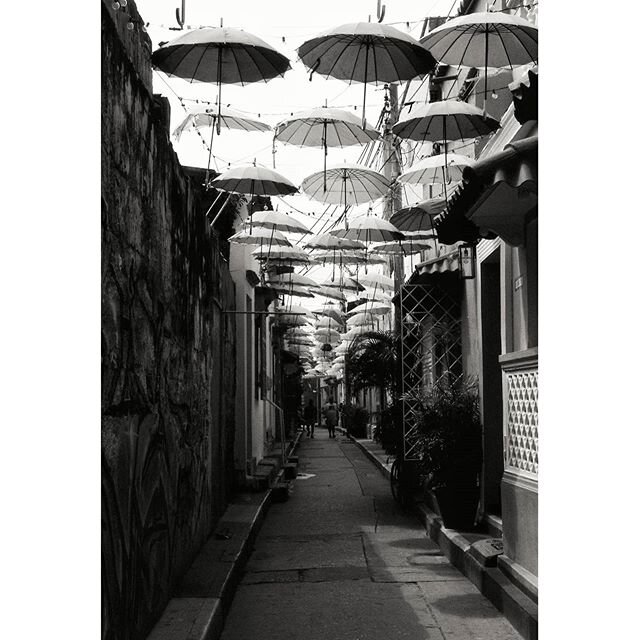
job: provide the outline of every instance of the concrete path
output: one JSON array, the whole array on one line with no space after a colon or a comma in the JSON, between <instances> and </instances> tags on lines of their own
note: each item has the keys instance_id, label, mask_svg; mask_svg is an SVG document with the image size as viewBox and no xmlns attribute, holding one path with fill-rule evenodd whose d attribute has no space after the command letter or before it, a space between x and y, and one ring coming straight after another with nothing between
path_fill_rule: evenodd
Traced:
<instances>
[{"instance_id":1,"label":"concrete path","mask_svg":"<svg viewBox=\"0 0 640 640\"><path fill-rule=\"evenodd\" d=\"M329 439L326 430L317 430L314 439L304 437L297 452L299 457L298 475L289 502L272 505L261 530L232 604L221 638L227 640L519 640L520 636L506 620L456 568L452 567L436 545L426 537L424 527L413 517L402 512L392 499L388 482L356 445L345 438Z\"/></svg>"}]
</instances>

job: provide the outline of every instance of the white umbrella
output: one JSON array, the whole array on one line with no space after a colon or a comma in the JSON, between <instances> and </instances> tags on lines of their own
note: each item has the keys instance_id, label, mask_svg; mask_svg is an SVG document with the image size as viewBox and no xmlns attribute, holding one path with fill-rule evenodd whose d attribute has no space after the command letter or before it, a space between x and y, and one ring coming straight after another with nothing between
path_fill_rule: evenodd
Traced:
<instances>
[{"instance_id":1,"label":"white umbrella","mask_svg":"<svg viewBox=\"0 0 640 640\"><path fill-rule=\"evenodd\" d=\"M346 302L346 297L344 293L338 289L321 285L318 289L314 290L315 296L323 296L327 298L334 299L342 302Z\"/></svg>"},{"instance_id":2,"label":"white umbrella","mask_svg":"<svg viewBox=\"0 0 640 640\"><path fill-rule=\"evenodd\" d=\"M344 324L341 320L339 321L332 317L327 316L323 316L316 321L316 328L321 329L326 329L341 330Z\"/></svg>"},{"instance_id":3,"label":"white umbrella","mask_svg":"<svg viewBox=\"0 0 640 640\"><path fill-rule=\"evenodd\" d=\"M335 229L328 232L337 237L357 240L366 243L393 240L401 240L405 237L396 227L389 222L376 216L370 215L364 215L357 217L350 221L348 229Z\"/></svg>"},{"instance_id":4,"label":"white umbrella","mask_svg":"<svg viewBox=\"0 0 640 640\"><path fill-rule=\"evenodd\" d=\"M376 315L384 315L390 312L390 304L388 303L371 301L372 302L367 301L356 306L346 313L348 317L364 312Z\"/></svg>"},{"instance_id":5,"label":"white umbrella","mask_svg":"<svg viewBox=\"0 0 640 640\"><path fill-rule=\"evenodd\" d=\"M240 112L221 105L220 107L206 107L198 104L195 108L191 109L185 118L176 128L173 133L174 139L178 142L182 134L187 128L191 126L196 129L199 129L210 126L214 129L219 116L222 127L231 130L239 130L247 132L262 132L271 130L271 126L264 122Z\"/></svg>"},{"instance_id":6,"label":"white umbrella","mask_svg":"<svg viewBox=\"0 0 640 640\"><path fill-rule=\"evenodd\" d=\"M346 163L326 169L326 190L324 172L320 171L307 176L303 181L300 188L308 197L325 203L343 205L358 205L371 202L385 195L390 187L390 183L385 176L369 168L355 164Z\"/></svg>"},{"instance_id":7,"label":"white umbrella","mask_svg":"<svg viewBox=\"0 0 640 640\"><path fill-rule=\"evenodd\" d=\"M273 229L256 228L250 233L244 230L230 236L228 242L239 244L252 244L291 247L290 241L280 232Z\"/></svg>"},{"instance_id":8,"label":"white umbrella","mask_svg":"<svg viewBox=\"0 0 640 640\"><path fill-rule=\"evenodd\" d=\"M303 224L291 216L285 213L272 210L255 211L251 216L251 225L254 227L273 228L279 231L284 232L300 234L307 234L312 232Z\"/></svg>"},{"instance_id":9,"label":"white umbrella","mask_svg":"<svg viewBox=\"0 0 640 640\"><path fill-rule=\"evenodd\" d=\"M342 276L336 280L326 280L321 283L321 287L330 288L336 288L345 291L357 292L362 290L365 288L354 279L350 277L346 277Z\"/></svg>"},{"instance_id":10,"label":"white umbrella","mask_svg":"<svg viewBox=\"0 0 640 640\"><path fill-rule=\"evenodd\" d=\"M362 243L355 240L339 238L329 233L322 234L313 236L305 242L304 247L309 249L332 250L355 249L364 249L367 247Z\"/></svg>"},{"instance_id":11,"label":"white umbrella","mask_svg":"<svg viewBox=\"0 0 640 640\"><path fill-rule=\"evenodd\" d=\"M311 278L302 274L293 272L276 275L274 273L269 275L266 282L269 285L305 287L309 287L313 288L319 286L317 282Z\"/></svg>"},{"instance_id":12,"label":"white umbrella","mask_svg":"<svg viewBox=\"0 0 640 640\"><path fill-rule=\"evenodd\" d=\"M367 325L375 324L377 318L371 313L361 312L347 319L346 323L348 327L360 326Z\"/></svg>"},{"instance_id":13,"label":"white umbrella","mask_svg":"<svg viewBox=\"0 0 640 640\"><path fill-rule=\"evenodd\" d=\"M303 264L307 265L316 263L313 259L301 249L296 246L289 246L265 247L263 246L253 251L252 255L255 259L263 261L267 260L272 263Z\"/></svg>"},{"instance_id":14,"label":"white umbrella","mask_svg":"<svg viewBox=\"0 0 640 640\"><path fill-rule=\"evenodd\" d=\"M465 166L471 166L476 163L470 158L459 154L451 153L446 156L443 154L439 154L425 158L414 164L397 178L398 182L415 184L450 183L452 180L456 182L462 179L462 171Z\"/></svg>"},{"instance_id":15,"label":"white umbrella","mask_svg":"<svg viewBox=\"0 0 640 640\"><path fill-rule=\"evenodd\" d=\"M363 285L373 288L376 288L384 290L394 290L394 282L392 278L380 274L370 273L359 276L359 282Z\"/></svg>"}]
</instances>

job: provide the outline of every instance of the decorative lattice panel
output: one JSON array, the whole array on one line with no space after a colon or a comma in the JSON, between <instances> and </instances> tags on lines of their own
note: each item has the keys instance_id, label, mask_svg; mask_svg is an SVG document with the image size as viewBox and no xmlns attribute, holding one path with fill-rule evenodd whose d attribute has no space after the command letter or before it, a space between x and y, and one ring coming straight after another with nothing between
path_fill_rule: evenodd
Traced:
<instances>
[{"instance_id":1,"label":"decorative lattice panel","mask_svg":"<svg viewBox=\"0 0 640 640\"><path fill-rule=\"evenodd\" d=\"M405 285L400 292L401 386L403 414L403 451L405 460L415 460L418 456L417 446L418 442L419 397L435 385L451 385L456 383L462 375L462 360L459 295L450 288L430 285Z\"/></svg>"},{"instance_id":2,"label":"decorative lattice panel","mask_svg":"<svg viewBox=\"0 0 640 640\"><path fill-rule=\"evenodd\" d=\"M505 467L536 476L538 472L538 373L537 369L506 372L507 390L507 414L505 458Z\"/></svg>"}]
</instances>

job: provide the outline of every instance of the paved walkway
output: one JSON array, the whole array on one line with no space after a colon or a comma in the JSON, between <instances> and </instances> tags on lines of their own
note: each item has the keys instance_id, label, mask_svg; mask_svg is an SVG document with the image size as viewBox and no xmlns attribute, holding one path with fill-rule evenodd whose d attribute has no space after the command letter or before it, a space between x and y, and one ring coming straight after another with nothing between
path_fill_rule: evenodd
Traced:
<instances>
[{"instance_id":1,"label":"paved walkway","mask_svg":"<svg viewBox=\"0 0 640 640\"><path fill-rule=\"evenodd\" d=\"M329 439L326 430L317 430L314 439L303 438L298 449L299 461L298 474L290 500L271 506L233 601L221 638L228 640L519 640L520 636L506 620L457 569L451 566L435 544L426 537L424 527L413 517L402 512L393 501L387 480L356 445L345 438Z\"/></svg>"}]
</instances>

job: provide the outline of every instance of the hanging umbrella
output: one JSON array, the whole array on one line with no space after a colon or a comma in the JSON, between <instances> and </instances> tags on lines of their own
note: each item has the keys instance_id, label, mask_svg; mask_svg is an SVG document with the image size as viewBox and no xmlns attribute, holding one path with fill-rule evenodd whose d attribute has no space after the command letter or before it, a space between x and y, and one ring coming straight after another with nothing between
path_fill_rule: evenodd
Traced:
<instances>
[{"instance_id":1,"label":"hanging umbrella","mask_svg":"<svg viewBox=\"0 0 640 640\"><path fill-rule=\"evenodd\" d=\"M395 242L391 242L381 243L371 248L370 251L372 254L393 255L409 255L430 249L433 246L422 240L410 240L403 243Z\"/></svg>"},{"instance_id":2,"label":"hanging umbrella","mask_svg":"<svg viewBox=\"0 0 640 640\"><path fill-rule=\"evenodd\" d=\"M290 241L280 232L273 229L268 229L256 228L251 234L244 230L230 236L228 240L230 243L243 244L253 244L292 247Z\"/></svg>"},{"instance_id":3,"label":"hanging umbrella","mask_svg":"<svg viewBox=\"0 0 640 640\"><path fill-rule=\"evenodd\" d=\"M409 238L411 234L425 232L419 239L426 239L435 237L432 227L431 219L446 209L447 201L443 198L434 198L422 201L410 207L407 207L400 210L390 218L390 222L393 224Z\"/></svg>"},{"instance_id":4,"label":"hanging umbrella","mask_svg":"<svg viewBox=\"0 0 640 640\"><path fill-rule=\"evenodd\" d=\"M421 43L426 46L441 64L473 67L485 70L484 102L486 106L487 80L487 68L514 67L537 61L538 55L538 28L525 19L503 12L477 12L451 19L435 29L421 39Z\"/></svg>"},{"instance_id":5,"label":"hanging umbrella","mask_svg":"<svg viewBox=\"0 0 640 640\"><path fill-rule=\"evenodd\" d=\"M337 330L331 329L319 329L315 332L315 336L318 341L329 343L334 342L338 342L340 339L340 334Z\"/></svg>"},{"instance_id":6,"label":"hanging umbrella","mask_svg":"<svg viewBox=\"0 0 640 640\"><path fill-rule=\"evenodd\" d=\"M318 289L314 290L315 295L337 300L341 302L346 302L346 297L344 293L338 289L332 287L321 285Z\"/></svg>"},{"instance_id":7,"label":"hanging umbrella","mask_svg":"<svg viewBox=\"0 0 640 640\"><path fill-rule=\"evenodd\" d=\"M316 263L313 259L301 249L295 246L283 246L269 247L263 246L253 251L252 255L255 259L272 263L299 264L309 265Z\"/></svg>"},{"instance_id":8,"label":"hanging umbrella","mask_svg":"<svg viewBox=\"0 0 640 640\"><path fill-rule=\"evenodd\" d=\"M501 125L498 121L488 116L475 106L456 100L445 100L424 105L403 116L392 128L393 133L402 138L420 141L445 141L442 162L448 167L448 155L446 141L452 141L479 137L496 131ZM447 199L446 184L444 181L445 199Z\"/></svg>"},{"instance_id":9,"label":"hanging umbrella","mask_svg":"<svg viewBox=\"0 0 640 640\"><path fill-rule=\"evenodd\" d=\"M358 299L363 299L369 301L389 302L391 298L386 292L386 291L374 285L372 288L368 288L358 294ZM371 285L367 285L368 287Z\"/></svg>"},{"instance_id":10,"label":"hanging umbrella","mask_svg":"<svg viewBox=\"0 0 640 640\"><path fill-rule=\"evenodd\" d=\"M364 313L364 312L376 315L384 315L390 312L390 306L388 303L376 302L371 302L367 301L356 306L346 313L348 317L350 317L359 313Z\"/></svg>"},{"instance_id":11,"label":"hanging umbrella","mask_svg":"<svg viewBox=\"0 0 640 640\"><path fill-rule=\"evenodd\" d=\"M386 264L388 260L380 258L380 256L372 256L368 253L363 251L339 250L315 252L313 257L322 263L328 262L341 265L380 264Z\"/></svg>"},{"instance_id":12,"label":"hanging umbrella","mask_svg":"<svg viewBox=\"0 0 640 640\"><path fill-rule=\"evenodd\" d=\"M386 241L391 240L401 240L405 237L398 229L389 222L376 216L370 215L364 215L357 217L350 221L348 229L341 229L331 230L329 233L337 237L358 240L365 243Z\"/></svg>"},{"instance_id":13,"label":"hanging umbrella","mask_svg":"<svg viewBox=\"0 0 640 640\"><path fill-rule=\"evenodd\" d=\"M302 274L293 272L277 275L269 275L266 281L268 286L273 285L285 286L308 287L314 288L319 286L317 282L311 278Z\"/></svg>"},{"instance_id":14,"label":"hanging umbrella","mask_svg":"<svg viewBox=\"0 0 640 640\"><path fill-rule=\"evenodd\" d=\"M366 245L356 240L338 238L330 233L324 233L324 234L313 236L304 244L304 247L310 249L339 250L346 249L366 249Z\"/></svg>"},{"instance_id":15,"label":"hanging umbrella","mask_svg":"<svg viewBox=\"0 0 640 640\"><path fill-rule=\"evenodd\" d=\"M328 306L317 312L320 317L320 319L327 318L336 322L341 323L343 322L343 313L337 308L332 306Z\"/></svg>"},{"instance_id":16,"label":"hanging umbrella","mask_svg":"<svg viewBox=\"0 0 640 640\"><path fill-rule=\"evenodd\" d=\"M337 280L327 280L321 283L321 287L328 288L337 288L343 291L354 292L362 291L364 288L361 284L354 279L350 277L346 277L342 276Z\"/></svg>"},{"instance_id":17,"label":"hanging umbrella","mask_svg":"<svg viewBox=\"0 0 640 640\"><path fill-rule=\"evenodd\" d=\"M376 288L384 290L394 290L394 282L392 278L380 274L370 273L359 276L359 283L367 287Z\"/></svg>"},{"instance_id":18,"label":"hanging umbrella","mask_svg":"<svg viewBox=\"0 0 640 640\"><path fill-rule=\"evenodd\" d=\"M346 323L348 327L361 326L375 324L376 318L372 313L364 312L360 312L347 319Z\"/></svg>"},{"instance_id":19,"label":"hanging umbrella","mask_svg":"<svg viewBox=\"0 0 640 640\"><path fill-rule=\"evenodd\" d=\"M304 287L300 287L292 285L279 285L281 284L267 282L265 285L277 293L282 294L298 297L309 298L313 298L314 294L311 289Z\"/></svg>"},{"instance_id":20,"label":"hanging umbrella","mask_svg":"<svg viewBox=\"0 0 640 640\"><path fill-rule=\"evenodd\" d=\"M163 45L152 54L152 61L154 66L171 76L176 76L190 81L216 83L218 87L218 114L217 129L219 134L221 122L221 84L245 84L262 81L266 82L285 73L291 67L288 59L258 37L240 29L212 27L188 31Z\"/></svg>"},{"instance_id":21,"label":"hanging umbrella","mask_svg":"<svg viewBox=\"0 0 640 640\"><path fill-rule=\"evenodd\" d=\"M366 326L355 326L350 329L344 334L342 334L342 340L349 342L358 336L365 332L371 330Z\"/></svg>"},{"instance_id":22,"label":"hanging umbrella","mask_svg":"<svg viewBox=\"0 0 640 640\"><path fill-rule=\"evenodd\" d=\"M447 183L460 181L462 178L462 171L465 166L473 166L474 160L459 154L451 153L445 158L445 154L438 154L423 159L413 165L405 172L398 176L397 180L402 183L418 184Z\"/></svg>"},{"instance_id":23,"label":"hanging umbrella","mask_svg":"<svg viewBox=\"0 0 640 640\"><path fill-rule=\"evenodd\" d=\"M408 80L418 77L423 77L435 68L436 61L429 51L412 37L391 26L378 23L359 22L342 25L324 32L303 43L297 51L302 62L314 73L347 81L348 82L364 82L363 117L364 122L366 103L366 88L368 82L379 82L388 83Z\"/></svg>"},{"instance_id":24,"label":"hanging umbrella","mask_svg":"<svg viewBox=\"0 0 640 640\"><path fill-rule=\"evenodd\" d=\"M253 227L262 227L270 229L272 228L282 232L301 234L308 234L312 232L303 224L291 216L285 213L271 210L255 211L251 216L251 223Z\"/></svg>"},{"instance_id":25,"label":"hanging umbrella","mask_svg":"<svg viewBox=\"0 0 640 640\"><path fill-rule=\"evenodd\" d=\"M211 181L211 186L229 192L253 195L261 195L265 196L276 195L288 195L299 192L297 188L285 177L279 173L269 168L252 165L239 165L228 170Z\"/></svg>"},{"instance_id":26,"label":"hanging umbrella","mask_svg":"<svg viewBox=\"0 0 640 640\"><path fill-rule=\"evenodd\" d=\"M371 202L385 195L390 187L390 182L381 174L369 168L355 164L343 163L343 164L326 169L326 179L323 171L314 173L306 177L303 181L300 188L306 195L315 200L325 203L343 205L358 205Z\"/></svg>"},{"instance_id":27,"label":"hanging umbrella","mask_svg":"<svg viewBox=\"0 0 640 640\"><path fill-rule=\"evenodd\" d=\"M324 316L317 320L316 324L316 328L321 329L329 329L338 330L342 329L344 323L340 320L336 320L335 318Z\"/></svg>"},{"instance_id":28,"label":"hanging umbrella","mask_svg":"<svg viewBox=\"0 0 640 640\"><path fill-rule=\"evenodd\" d=\"M276 315L275 322L280 325L289 326L302 326L307 325L310 321L309 319L303 316L295 315L290 315L285 313L281 313Z\"/></svg>"},{"instance_id":29,"label":"hanging umbrella","mask_svg":"<svg viewBox=\"0 0 640 640\"><path fill-rule=\"evenodd\" d=\"M183 132L190 126L199 129L210 126L214 129L219 116L221 127L231 130L239 130L247 132L262 132L271 130L271 126L266 123L237 111L224 106L214 108L201 105L197 105L195 109L190 110L186 117L176 128L173 133L175 140L179 141ZM218 116L218 110L221 114Z\"/></svg>"},{"instance_id":30,"label":"hanging umbrella","mask_svg":"<svg viewBox=\"0 0 640 640\"><path fill-rule=\"evenodd\" d=\"M298 113L276 125L274 139L293 145L309 147L322 147L324 152L324 172L325 180L324 187L326 190L326 160L329 146L334 147L343 147L368 143L378 138L378 132L366 123L361 125L360 119L353 113L341 109L324 107Z\"/></svg>"}]
</instances>

